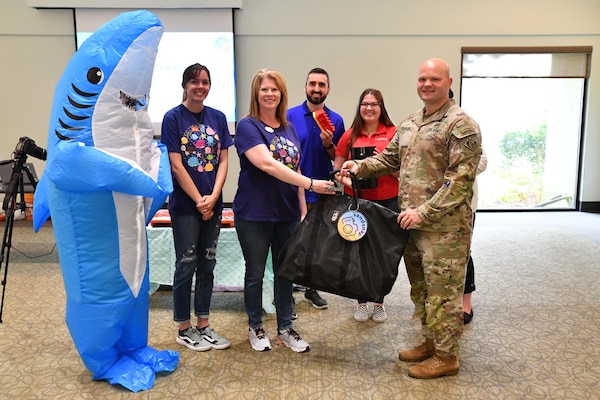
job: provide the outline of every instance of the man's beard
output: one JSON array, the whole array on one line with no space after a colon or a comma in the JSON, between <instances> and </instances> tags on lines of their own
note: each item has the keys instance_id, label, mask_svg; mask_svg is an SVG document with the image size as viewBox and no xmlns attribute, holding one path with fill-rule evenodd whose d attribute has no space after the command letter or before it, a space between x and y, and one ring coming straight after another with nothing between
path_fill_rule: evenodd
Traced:
<instances>
[{"instance_id":1,"label":"man's beard","mask_svg":"<svg viewBox=\"0 0 600 400\"><path fill-rule=\"evenodd\" d=\"M310 95L306 94L307 101L314 105L319 105L323 103L326 99L327 95L322 96L322 97L317 100L314 100Z\"/></svg>"}]
</instances>

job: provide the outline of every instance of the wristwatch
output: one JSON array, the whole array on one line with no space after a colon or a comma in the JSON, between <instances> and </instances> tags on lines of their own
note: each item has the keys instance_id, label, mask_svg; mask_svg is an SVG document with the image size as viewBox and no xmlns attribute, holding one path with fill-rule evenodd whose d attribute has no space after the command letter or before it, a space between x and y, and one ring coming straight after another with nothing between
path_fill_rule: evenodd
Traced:
<instances>
[{"instance_id":1,"label":"wristwatch","mask_svg":"<svg viewBox=\"0 0 600 400\"><path fill-rule=\"evenodd\" d=\"M331 144L330 142L330 145L326 147L324 146L327 150L329 150L334 147L333 141Z\"/></svg>"}]
</instances>

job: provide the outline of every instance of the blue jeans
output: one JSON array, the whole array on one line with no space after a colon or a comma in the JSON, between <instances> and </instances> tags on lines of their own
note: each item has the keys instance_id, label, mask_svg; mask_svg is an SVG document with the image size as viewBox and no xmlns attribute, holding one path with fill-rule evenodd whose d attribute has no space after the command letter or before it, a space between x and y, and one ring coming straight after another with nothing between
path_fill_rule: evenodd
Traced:
<instances>
[{"instance_id":1,"label":"blue jeans","mask_svg":"<svg viewBox=\"0 0 600 400\"><path fill-rule=\"evenodd\" d=\"M176 265L173 282L174 322L184 323L190 320L191 287L194 274L196 275L194 294L194 312L197 317L208 319L212 295L214 276L213 272L216 264L216 251L221 224L221 212L215 212L209 221L203 221L201 213L186 215L171 214L171 218L176 258Z\"/></svg>"},{"instance_id":2,"label":"blue jeans","mask_svg":"<svg viewBox=\"0 0 600 400\"><path fill-rule=\"evenodd\" d=\"M288 238L292 235L299 225L299 221L283 222L267 222L243 220L235 216L234 223L246 265L244 284L244 299L250 327L257 328L263 326L262 315L262 297L263 281L268 253L271 248L274 277L274 302L276 313L278 331L293 327L291 318L292 312L292 283L288 281L278 278L279 260L280 252Z\"/></svg>"}]
</instances>

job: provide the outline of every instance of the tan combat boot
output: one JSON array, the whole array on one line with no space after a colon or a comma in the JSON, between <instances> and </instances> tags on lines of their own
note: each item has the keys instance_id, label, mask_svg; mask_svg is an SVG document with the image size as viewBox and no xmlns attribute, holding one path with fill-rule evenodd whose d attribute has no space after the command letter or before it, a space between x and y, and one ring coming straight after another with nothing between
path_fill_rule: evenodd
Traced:
<instances>
[{"instance_id":1,"label":"tan combat boot","mask_svg":"<svg viewBox=\"0 0 600 400\"><path fill-rule=\"evenodd\" d=\"M434 355L430 358L417 365L413 366L408 369L408 375L411 377L421 379L430 379L458 374L459 370L459 362L457 356L442 352L436 351Z\"/></svg>"},{"instance_id":2,"label":"tan combat boot","mask_svg":"<svg viewBox=\"0 0 600 400\"><path fill-rule=\"evenodd\" d=\"M412 362L420 362L428 359L435 354L435 348L434 343L432 338L426 338L426 341L422 344L412 349L401 351L399 354L399 358L401 361Z\"/></svg>"}]
</instances>

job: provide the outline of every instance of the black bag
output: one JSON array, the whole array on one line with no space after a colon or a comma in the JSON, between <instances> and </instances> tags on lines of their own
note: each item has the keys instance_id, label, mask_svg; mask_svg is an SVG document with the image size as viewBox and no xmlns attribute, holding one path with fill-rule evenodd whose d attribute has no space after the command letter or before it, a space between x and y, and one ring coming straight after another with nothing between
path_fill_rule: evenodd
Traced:
<instances>
[{"instance_id":1,"label":"black bag","mask_svg":"<svg viewBox=\"0 0 600 400\"><path fill-rule=\"evenodd\" d=\"M398 213L368 200L358 198L356 178L353 177L354 197L343 194L329 195L321 195L291 238L287 242L280 256L280 265L277 277L308 287L350 298L376 301L390 293L398 274L398 267L408 239L408 231L401 229L397 221ZM363 214L362 218L357 213Z\"/></svg>"}]
</instances>

